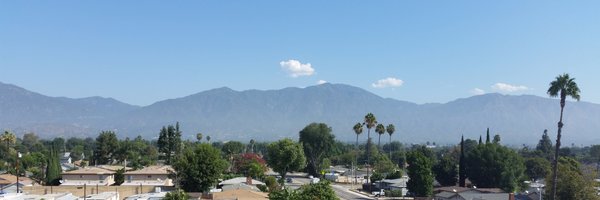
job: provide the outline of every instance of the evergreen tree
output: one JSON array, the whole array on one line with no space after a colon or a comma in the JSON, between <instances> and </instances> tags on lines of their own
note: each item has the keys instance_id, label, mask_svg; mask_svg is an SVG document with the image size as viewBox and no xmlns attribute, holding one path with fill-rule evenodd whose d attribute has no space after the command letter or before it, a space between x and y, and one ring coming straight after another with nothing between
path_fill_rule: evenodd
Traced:
<instances>
[{"instance_id":1,"label":"evergreen tree","mask_svg":"<svg viewBox=\"0 0 600 200\"><path fill-rule=\"evenodd\" d=\"M540 155L541 156L549 160L552 160L553 154L553 146L552 142L549 137L547 132L548 132L546 128L543 132L542 138L539 141L536 147L536 151L538 151Z\"/></svg>"},{"instance_id":2,"label":"evergreen tree","mask_svg":"<svg viewBox=\"0 0 600 200\"><path fill-rule=\"evenodd\" d=\"M489 144L490 143L490 139L489 128L487 128L486 135L486 144Z\"/></svg>"},{"instance_id":3,"label":"evergreen tree","mask_svg":"<svg viewBox=\"0 0 600 200\"><path fill-rule=\"evenodd\" d=\"M179 128L179 123L177 122L175 126L169 124L167 127L163 126L159 134L159 138L157 144L159 148L159 152L163 154L166 163L168 164L172 163L173 157L174 155L178 155L181 151L181 142L182 144L181 137L182 133Z\"/></svg>"},{"instance_id":4,"label":"evergreen tree","mask_svg":"<svg viewBox=\"0 0 600 200\"><path fill-rule=\"evenodd\" d=\"M61 169L59 161L59 156L58 149L57 147L53 145L50 150L49 153L47 161L46 174L46 180L45 178L46 185L59 185L59 181L61 176Z\"/></svg>"},{"instance_id":5,"label":"evergreen tree","mask_svg":"<svg viewBox=\"0 0 600 200\"><path fill-rule=\"evenodd\" d=\"M461 136L460 151L459 170L459 186L462 187L466 187L466 168L464 146L464 136Z\"/></svg>"},{"instance_id":6,"label":"evergreen tree","mask_svg":"<svg viewBox=\"0 0 600 200\"><path fill-rule=\"evenodd\" d=\"M482 143L482 136L480 134L479 143L477 144L481 145Z\"/></svg>"}]
</instances>

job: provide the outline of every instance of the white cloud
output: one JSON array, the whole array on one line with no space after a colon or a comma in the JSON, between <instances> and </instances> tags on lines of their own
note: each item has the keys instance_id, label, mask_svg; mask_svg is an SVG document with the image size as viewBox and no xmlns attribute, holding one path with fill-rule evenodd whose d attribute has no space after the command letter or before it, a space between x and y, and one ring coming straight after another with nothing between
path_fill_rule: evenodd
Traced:
<instances>
[{"instance_id":1,"label":"white cloud","mask_svg":"<svg viewBox=\"0 0 600 200\"><path fill-rule=\"evenodd\" d=\"M472 93L474 95L480 95L485 94L485 90L479 88L475 88L471 90L470 93Z\"/></svg>"},{"instance_id":2,"label":"white cloud","mask_svg":"<svg viewBox=\"0 0 600 200\"><path fill-rule=\"evenodd\" d=\"M529 88L525 86L519 85L512 85L504 83L497 83L493 85L490 87L494 90L502 92L509 92L507 93L514 92L528 90L529 90Z\"/></svg>"},{"instance_id":3,"label":"white cloud","mask_svg":"<svg viewBox=\"0 0 600 200\"><path fill-rule=\"evenodd\" d=\"M395 87L399 87L403 85L404 81L396 78L390 77L387 78L379 80L375 83L372 84L372 87L377 88Z\"/></svg>"},{"instance_id":4,"label":"white cloud","mask_svg":"<svg viewBox=\"0 0 600 200\"><path fill-rule=\"evenodd\" d=\"M306 63L304 64L297 60L296 60L290 59L292 60L282 61L281 60L280 65L283 70L287 72L290 76L295 78L301 76L308 76L313 75L315 71L312 67L310 63Z\"/></svg>"},{"instance_id":5,"label":"white cloud","mask_svg":"<svg viewBox=\"0 0 600 200\"><path fill-rule=\"evenodd\" d=\"M320 80L316 83L319 85L327 83L328 82L324 80Z\"/></svg>"}]
</instances>

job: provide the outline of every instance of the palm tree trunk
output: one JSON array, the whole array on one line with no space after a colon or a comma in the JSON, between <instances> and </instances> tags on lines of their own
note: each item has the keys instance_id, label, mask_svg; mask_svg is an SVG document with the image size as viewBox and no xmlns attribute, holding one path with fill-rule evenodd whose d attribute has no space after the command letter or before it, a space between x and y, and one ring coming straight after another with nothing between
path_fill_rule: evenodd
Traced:
<instances>
[{"instance_id":1,"label":"palm tree trunk","mask_svg":"<svg viewBox=\"0 0 600 200\"><path fill-rule=\"evenodd\" d=\"M381 134L379 134L378 145L378 150L381 150L380 142L381 140Z\"/></svg>"},{"instance_id":2,"label":"palm tree trunk","mask_svg":"<svg viewBox=\"0 0 600 200\"><path fill-rule=\"evenodd\" d=\"M560 143L562 128L564 124L562 123L563 115L563 111L565 104L565 98L561 98L561 106L560 119L558 123L558 130L556 142L555 152L553 164L553 173L552 194L552 200L556 200L556 196L557 190L556 191L557 185L557 181L558 175L557 171L558 167L559 152L561 143Z\"/></svg>"},{"instance_id":3,"label":"palm tree trunk","mask_svg":"<svg viewBox=\"0 0 600 200\"><path fill-rule=\"evenodd\" d=\"M391 135L388 136L390 136L389 139L390 137L389 142L389 157L391 161L392 159L392 150L391 139Z\"/></svg>"},{"instance_id":4,"label":"palm tree trunk","mask_svg":"<svg viewBox=\"0 0 600 200\"><path fill-rule=\"evenodd\" d=\"M367 159L367 182L369 190L370 192L371 188L370 183L369 184L370 178L370 141L369 143L370 137L370 128L368 128L368 138L366 147Z\"/></svg>"}]
</instances>

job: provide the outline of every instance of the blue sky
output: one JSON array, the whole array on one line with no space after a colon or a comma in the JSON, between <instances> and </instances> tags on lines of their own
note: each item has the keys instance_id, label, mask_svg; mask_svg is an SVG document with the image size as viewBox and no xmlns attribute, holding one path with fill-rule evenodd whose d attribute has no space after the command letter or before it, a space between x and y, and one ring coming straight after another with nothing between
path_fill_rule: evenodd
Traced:
<instances>
[{"instance_id":1,"label":"blue sky","mask_svg":"<svg viewBox=\"0 0 600 200\"><path fill-rule=\"evenodd\" d=\"M257 89L278 89L286 87L306 87L323 81L354 85L383 96L420 103L445 102L484 92L499 92L507 94L531 94L544 96L548 84L556 75L567 72L576 77L582 91L582 101L600 103L600 22L599 1L560 2L532 1L316 1L309 2L267 1L52 1L1 1L0 6L0 82L15 84L30 90L52 96L82 97L97 96L112 97L130 104L147 105L160 100L185 96L209 89L226 86L236 90Z\"/></svg>"}]
</instances>

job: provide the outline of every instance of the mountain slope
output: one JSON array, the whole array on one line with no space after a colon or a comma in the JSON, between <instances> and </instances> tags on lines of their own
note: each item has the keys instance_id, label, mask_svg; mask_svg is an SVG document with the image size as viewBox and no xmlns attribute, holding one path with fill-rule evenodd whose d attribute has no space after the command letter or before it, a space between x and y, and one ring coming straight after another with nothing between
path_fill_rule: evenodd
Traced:
<instances>
[{"instance_id":1,"label":"mountain slope","mask_svg":"<svg viewBox=\"0 0 600 200\"><path fill-rule=\"evenodd\" d=\"M0 122L3 128L10 128L18 132L33 131L41 135L81 135L96 136L99 130L116 130L122 137L142 135L148 138L156 137L161 126L180 122L185 137L194 140L196 132L201 132L217 140L274 140L284 137L296 138L299 130L311 122L324 122L331 126L337 138L344 141L355 141L355 135L351 128L356 122L361 122L365 114L369 112L374 113L379 121L385 124L394 123L397 131L392 138L405 142L418 142L433 141L439 143L456 143L461 134L468 138L477 138L484 133L488 126L493 134L499 133L506 144L535 144L545 128L551 133L555 133L559 112L559 100L527 95L517 96L494 94L487 94L465 98L442 104L417 104L380 97L360 88L341 84L325 84L303 88L286 88L279 90L257 90L237 91L227 88L219 88L202 92L185 97L161 101L145 107L136 107L110 99L95 97L80 99L49 97L34 93L12 85L0 84ZM595 130L600 130L600 105L582 102L568 102L565 111L565 143L600 143L600 137ZM366 140L366 130L359 138ZM372 130L371 137L378 138ZM389 139L386 133L384 142Z\"/></svg>"},{"instance_id":2,"label":"mountain slope","mask_svg":"<svg viewBox=\"0 0 600 200\"><path fill-rule=\"evenodd\" d=\"M92 97L76 99L61 97L50 97L35 93L13 85L0 83L0 123L4 126L1 128L9 128L18 131L33 131L43 136L64 135L71 135L86 134L90 131L94 131L99 127L104 127L104 123L113 118L138 108L138 107L120 102L111 98Z\"/></svg>"}]
</instances>

